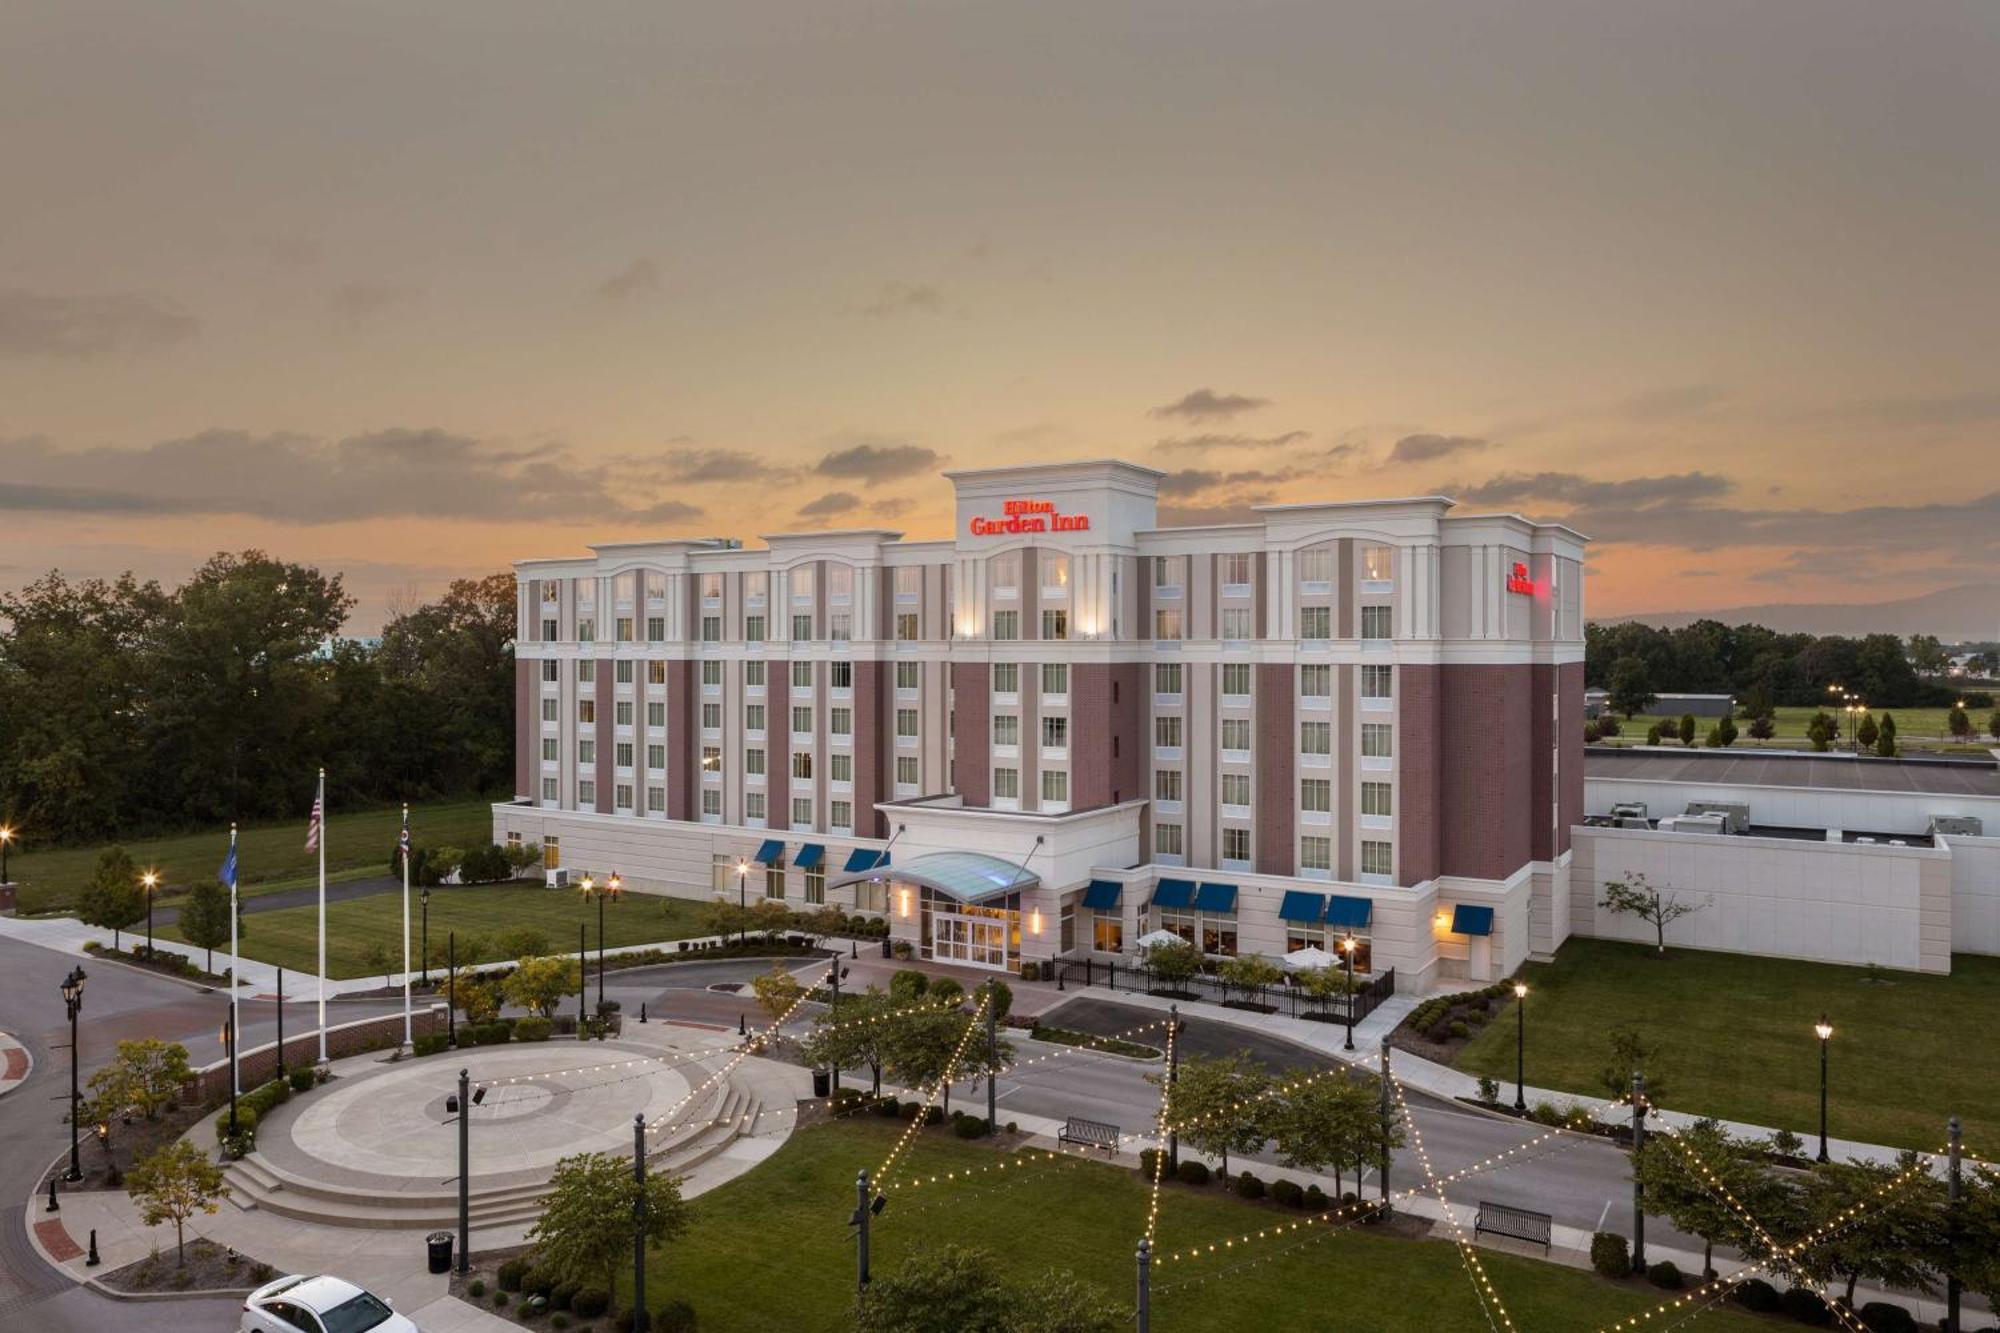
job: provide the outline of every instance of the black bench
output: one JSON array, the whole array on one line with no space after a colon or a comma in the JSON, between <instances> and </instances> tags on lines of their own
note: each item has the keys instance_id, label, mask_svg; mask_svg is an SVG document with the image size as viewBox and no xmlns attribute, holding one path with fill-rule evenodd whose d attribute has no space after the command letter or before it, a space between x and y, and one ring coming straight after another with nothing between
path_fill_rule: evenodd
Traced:
<instances>
[{"instance_id":1,"label":"black bench","mask_svg":"<svg viewBox=\"0 0 2000 1333\"><path fill-rule=\"evenodd\" d=\"M1546 1252L1552 1247L1552 1215L1486 1201L1480 1201L1474 1227L1475 1234L1489 1233L1544 1245Z\"/></svg>"},{"instance_id":2,"label":"black bench","mask_svg":"<svg viewBox=\"0 0 2000 1333\"><path fill-rule=\"evenodd\" d=\"M1121 1138L1119 1126L1077 1117L1069 1117L1058 1137L1058 1143L1074 1143L1084 1146L1101 1148L1115 1156Z\"/></svg>"}]
</instances>

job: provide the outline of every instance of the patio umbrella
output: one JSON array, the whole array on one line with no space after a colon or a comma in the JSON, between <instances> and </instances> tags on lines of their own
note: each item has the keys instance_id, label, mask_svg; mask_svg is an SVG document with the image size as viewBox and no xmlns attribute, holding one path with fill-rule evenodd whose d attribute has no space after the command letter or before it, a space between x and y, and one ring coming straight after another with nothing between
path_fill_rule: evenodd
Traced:
<instances>
[{"instance_id":1,"label":"patio umbrella","mask_svg":"<svg viewBox=\"0 0 2000 1333\"><path fill-rule=\"evenodd\" d=\"M1159 946L1173 944L1180 944L1185 942L1181 936L1168 930L1160 929L1151 932L1139 938L1136 943L1141 952Z\"/></svg>"},{"instance_id":2,"label":"patio umbrella","mask_svg":"<svg viewBox=\"0 0 2000 1333\"><path fill-rule=\"evenodd\" d=\"M1281 962L1288 971L1309 971L1338 966L1340 961L1337 957L1326 951L1315 946L1308 946L1285 954Z\"/></svg>"}]
</instances>

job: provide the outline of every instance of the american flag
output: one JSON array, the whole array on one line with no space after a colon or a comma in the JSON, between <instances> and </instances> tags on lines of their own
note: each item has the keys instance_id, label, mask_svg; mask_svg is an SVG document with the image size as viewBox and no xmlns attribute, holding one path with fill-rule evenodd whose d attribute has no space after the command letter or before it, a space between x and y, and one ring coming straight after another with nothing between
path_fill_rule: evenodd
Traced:
<instances>
[{"instance_id":1,"label":"american flag","mask_svg":"<svg viewBox=\"0 0 2000 1333\"><path fill-rule=\"evenodd\" d=\"M310 852L318 849L322 832L323 796L317 794L311 810L308 834L305 845L305 850Z\"/></svg>"},{"instance_id":2,"label":"american flag","mask_svg":"<svg viewBox=\"0 0 2000 1333\"><path fill-rule=\"evenodd\" d=\"M398 844L401 855L407 863L411 850L411 844L410 829L407 809L405 809Z\"/></svg>"}]
</instances>

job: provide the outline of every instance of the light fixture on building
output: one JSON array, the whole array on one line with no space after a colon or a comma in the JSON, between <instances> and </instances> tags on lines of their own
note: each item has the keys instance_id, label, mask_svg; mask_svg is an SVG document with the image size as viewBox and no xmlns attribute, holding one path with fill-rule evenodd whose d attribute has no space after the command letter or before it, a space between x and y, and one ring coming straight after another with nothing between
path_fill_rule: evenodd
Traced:
<instances>
[{"instance_id":1,"label":"light fixture on building","mask_svg":"<svg viewBox=\"0 0 2000 1333\"><path fill-rule=\"evenodd\" d=\"M1042 915L1038 908L1031 911L1030 922L1031 932L1039 936L1042 932Z\"/></svg>"},{"instance_id":2,"label":"light fixture on building","mask_svg":"<svg viewBox=\"0 0 2000 1333\"><path fill-rule=\"evenodd\" d=\"M1434 915L1434 925L1440 929L1448 928L1452 919L1449 911L1441 910Z\"/></svg>"},{"instance_id":3,"label":"light fixture on building","mask_svg":"<svg viewBox=\"0 0 2000 1333\"><path fill-rule=\"evenodd\" d=\"M907 887L899 890L899 915L907 918L910 914L910 891Z\"/></svg>"}]
</instances>

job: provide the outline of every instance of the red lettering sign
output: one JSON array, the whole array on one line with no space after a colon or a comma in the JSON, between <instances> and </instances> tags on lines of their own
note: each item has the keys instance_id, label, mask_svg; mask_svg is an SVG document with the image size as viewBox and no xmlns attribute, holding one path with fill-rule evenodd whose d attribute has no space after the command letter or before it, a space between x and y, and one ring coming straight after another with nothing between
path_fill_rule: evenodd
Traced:
<instances>
[{"instance_id":1,"label":"red lettering sign","mask_svg":"<svg viewBox=\"0 0 2000 1333\"><path fill-rule=\"evenodd\" d=\"M1537 591L1536 582L1530 577L1528 566L1525 562L1516 561L1511 563L1510 571L1505 583L1506 590L1512 593L1527 595L1534 595Z\"/></svg>"},{"instance_id":2,"label":"red lettering sign","mask_svg":"<svg viewBox=\"0 0 2000 1333\"><path fill-rule=\"evenodd\" d=\"M1003 502L1001 518L975 516L970 520L969 529L972 535L1010 535L1055 532L1080 532L1089 530L1088 515L1059 513L1052 501L1029 499L1011 499Z\"/></svg>"}]
</instances>

